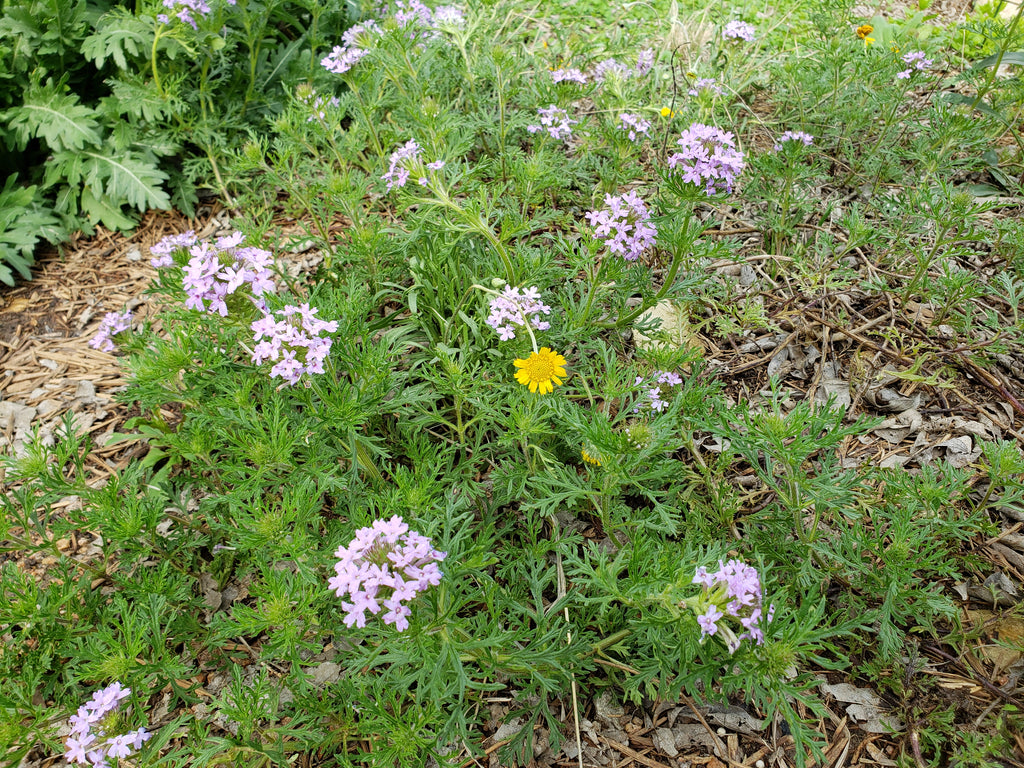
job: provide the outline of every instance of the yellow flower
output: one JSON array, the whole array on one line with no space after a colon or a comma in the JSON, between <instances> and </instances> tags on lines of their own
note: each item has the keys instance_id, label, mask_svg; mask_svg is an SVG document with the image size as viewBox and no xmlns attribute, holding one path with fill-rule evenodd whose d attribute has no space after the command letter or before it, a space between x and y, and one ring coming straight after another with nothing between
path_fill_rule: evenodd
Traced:
<instances>
[{"instance_id":1,"label":"yellow flower","mask_svg":"<svg viewBox=\"0 0 1024 768\"><path fill-rule=\"evenodd\" d=\"M668 107L663 107L660 111L661 117L674 117L675 113Z\"/></svg>"},{"instance_id":2,"label":"yellow flower","mask_svg":"<svg viewBox=\"0 0 1024 768\"><path fill-rule=\"evenodd\" d=\"M861 39L866 39L873 31L873 26L869 24L865 24L858 27L856 31L857 36Z\"/></svg>"},{"instance_id":3,"label":"yellow flower","mask_svg":"<svg viewBox=\"0 0 1024 768\"><path fill-rule=\"evenodd\" d=\"M531 392L538 392L544 394L552 392L554 386L560 386L567 375L565 367L566 359L561 355L547 347L543 347L538 352L534 352L526 359L514 359L514 366L519 369L515 375L518 382L528 387Z\"/></svg>"},{"instance_id":4,"label":"yellow flower","mask_svg":"<svg viewBox=\"0 0 1024 768\"><path fill-rule=\"evenodd\" d=\"M587 463L598 467L602 465L600 459L592 455L584 448L580 450L583 461Z\"/></svg>"}]
</instances>

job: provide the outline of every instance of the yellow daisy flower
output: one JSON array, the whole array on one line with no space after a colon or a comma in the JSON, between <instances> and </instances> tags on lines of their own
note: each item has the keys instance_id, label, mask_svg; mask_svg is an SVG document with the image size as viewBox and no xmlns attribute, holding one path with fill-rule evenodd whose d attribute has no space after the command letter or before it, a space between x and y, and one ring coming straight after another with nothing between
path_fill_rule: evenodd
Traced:
<instances>
[{"instance_id":1,"label":"yellow daisy flower","mask_svg":"<svg viewBox=\"0 0 1024 768\"><path fill-rule=\"evenodd\" d=\"M865 42L865 46L875 42L875 38L870 37L870 35L873 31L873 26L869 24L865 24L858 27L856 31L857 36Z\"/></svg>"},{"instance_id":2,"label":"yellow daisy flower","mask_svg":"<svg viewBox=\"0 0 1024 768\"><path fill-rule=\"evenodd\" d=\"M560 386L567 375L565 367L566 359L561 355L547 347L542 347L538 352L534 352L526 359L514 359L514 366L519 369L515 375L517 381L527 387L532 392L538 392L544 394L552 392L554 386Z\"/></svg>"},{"instance_id":3,"label":"yellow daisy flower","mask_svg":"<svg viewBox=\"0 0 1024 768\"><path fill-rule=\"evenodd\" d=\"M675 114L668 106L661 108L660 113L662 117L674 117Z\"/></svg>"}]
</instances>

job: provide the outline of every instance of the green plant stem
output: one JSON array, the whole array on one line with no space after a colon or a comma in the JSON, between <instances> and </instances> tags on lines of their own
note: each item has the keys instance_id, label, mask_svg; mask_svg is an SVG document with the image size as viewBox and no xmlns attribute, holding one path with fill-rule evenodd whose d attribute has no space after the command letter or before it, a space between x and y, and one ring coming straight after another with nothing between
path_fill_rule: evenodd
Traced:
<instances>
[{"instance_id":1,"label":"green plant stem","mask_svg":"<svg viewBox=\"0 0 1024 768\"><path fill-rule=\"evenodd\" d=\"M353 80L346 80L360 107L360 111L361 115L373 142L375 150L379 158L383 160L384 152L380 140L373 122L370 118L369 110L362 97L363 96Z\"/></svg>"},{"instance_id":2,"label":"green plant stem","mask_svg":"<svg viewBox=\"0 0 1024 768\"><path fill-rule=\"evenodd\" d=\"M985 83L979 90L975 98L969 106L972 111L977 107L992 88L994 84L1001 63L1007 51L1008 46L1014 35L1024 13L1024 3L1020 4L1008 30L1000 43L995 64L991 67Z\"/></svg>"},{"instance_id":3,"label":"green plant stem","mask_svg":"<svg viewBox=\"0 0 1024 768\"><path fill-rule=\"evenodd\" d=\"M591 281L588 293L587 301L585 306L583 315L580 321L581 326L585 325L590 316L592 309L595 297L601 278L604 274L606 261L603 259L599 262L597 272Z\"/></svg>"},{"instance_id":4,"label":"green plant stem","mask_svg":"<svg viewBox=\"0 0 1024 768\"><path fill-rule=\"evenodd\" d=\"M167 95L163 88L158 69L157 60L157 50L164 24L158 24L154 32L154 38L151 50L151 54L150 63L155 85L162 99L166 99Z\"/></svg>"},{"instance_id":5,"label":"green plant stem","mask_svg":"<svg viewBox=\"0 0 1024 768\"><path fill-rule=\"evenodd\" d=\"M684 249L678 247L673 255L673 259L662 287L654 297L642 303L637 309L613 322L600 322L594 323L595 327L618 329L632 322L638 317L662 300L673 284L684 255Z\"/></svg>"}]
</instances>

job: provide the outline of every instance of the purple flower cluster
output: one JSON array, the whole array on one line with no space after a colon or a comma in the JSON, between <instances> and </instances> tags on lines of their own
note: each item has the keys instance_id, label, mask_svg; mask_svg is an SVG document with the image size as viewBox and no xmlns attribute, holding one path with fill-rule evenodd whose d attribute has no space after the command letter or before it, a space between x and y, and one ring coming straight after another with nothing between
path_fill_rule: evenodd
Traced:
<instances>
[{"instance_id":1,"label":"purple flower cluster","mask_svg":"<svg viewBox=\"0 0 1024 768\"><path fill-rule=\"evenodd\" d=\"M428 28L433 26L434 19L432 10L419 0L396 0L394 4L395 8L393 18L400 28L413 27L419 27Z\"/></svg>"},{"instance_id":2,"label":"purple flower cluster","mask_svg":"<svg viewBox=\"0 0 1024 768\"><path fill-rule=\"evenodd\" d=\"M419 161L421 149L415 140L409 140L406 144L391 154L389 161L389 169L381 178L388 183L386 191L390 192L393 188L405 186L411 172L411 167Z\"/></svg>"},{"instance_id":3,"label":"purple flower cluster","mask_svg":"<svg viewBox=\"0 0 1024 768\"><path fill-rule=\"evenodd\" d=\"M321 66L334 74L343 74L351 69L364 57L369 53L368 48L383 34L383 30L374 20L368 20L351 27L342 35L343 44L334 47L330 53L321 60Z\"/></svg>"},{"instance_id":4,"label":"purple flower cluster","mask_svg":"<svg viewBox=\"0 0 1024 768\"><path fill-rule=\"evenodd\" d=\"M593 69L592 76L595 82L604 83L609 76L622 80L628 79L633 72L614 58L610 58L597 63Z\"/></svg>"},{"instance_id":5,"label":"purple flower cluster","mask_svg":"<svg viewBox=\"0 0 1024 768\"><path fill-rule=\"evenodd\" d=\"M174 13L178 20L189 25L194 29L198 29L193 13L203 17L210 13L211 7L202 0L163 0L163 6ZM170 15L161 13L156 17L161 24L168 24L170 20Z\"/></svg>"},{"instance_id":6,"label":"purple flower cluster","mask_svg":"<svg viewBox=\"0 0 1024 768\"><path fill-rule=\"evenodd\" d=\"M804 146L811 146L813 143L813 136L805 132L786 130L777 140L773 148L776 152L781 151L784 147L784 143L789 141L802 142Z\"/></svg>"},{"instance_id":7,"label":"purple flower cluster","mask_svg":"<svg viewBox=\"0 0 1024 768\"><path fill-rule=\"evenodd\" d=\"M105 688L94 693L90 701L82 705L70 719L71 733L66 743L65 759L69 763L89 764L97 768L109 768L108 758L127 758L132 751L140 748L151 736L144 728L112 737L107 733L105 721L119 706L121 701L130 695L130 689L122 687L118 681Z\"/></svg>"},{"instance_id":8,"label":"purple flower cluster","mask_svg":"<svg viewBox=\"0 0 1024 768\"><path fill-rule=\"evenodd\" d=\"M312 114L307 118L307 122L312 122L316 120L325 121L327 116L327 110L336 108L340 106L340 101L338 97L329 97L318 94L314 91L310 91L305 96L301 97L302 102L307 105L311 110Z\"/></svg>"},{"instance_id":9,"label":"purple flower cluster","mask_svg":"<svg viewBox=\"0 0 1024 768\"><path fill-rule=\"evenodd\" d=\"M389 192L393 189L404 187L413 172L417 172L417 181L420 186L428 186L429 181L425 171L438 171L444 168L446 164L444 160L439 160L423 164L421 158L421 149L415 140L411 140L390 155L389 162L389 170L380 178L388 183L385 191Z\"/></svg>"},{"instance_id":10,"label":"purple flower cluster","mask_svg":"<svg viewBox=\"0 0 1024 768\"><path fill-rule=\"evenodd\" d=\"M328 337L320 337L321 333L333 333L337 331L338 325L336 321L325 321L315 318L318 310L305 303L299 306L289 305L275 313L269 313L251 324L255 345L252 355L252 362L257 365L267 361L276 362L270 373L272 378L281 377L287 384L296 385L303 373L311 375L325 372L323 365L332 346L332 340Z\"/></svg>"},{"instance_id":11,"label":"purple flower cluster","mask_svg":"<svg viewBox=\"0 0 1024 768\"><path fill-rule=\"evenodd\" d=\"M704 612L698 614L697 620L702 632L701 637L702 642L709 636L720 635L725 641L730 653L734 653L745 638L759 645L765 640L761 627L762 619L771 622L775 607L770 605L766 615L762 612L762 591L759 573L738 559L723 563L720 559L718 571L709 574L704 566L697 568L692 582L702 585L703 589L699 604ZM724 620L727 616L737 619L744 630L738 637Z\"/></svg>"},{"instance_id":12,"label":"purple flower cluster","mask_svg":"<svg viewBox=\"0 0 1024 768\"><path fill-rule=\"evenodd\" d=\"M568 114L565 110L552 105L546 108L538 108L538 113L541 125L530 125L526 128L531 134L546 130L553 139L560 140L568 140L572 135L572 125L578 124L578 121L569 119Z\"/></svg>"},{"instance_id":13,"label":"purple flower cluster","mask_svg":"<svg viewBox=\"0 0 1024 768\"><path fill-rule=\"evenodd\" d=\"M681 136L677 143L681 150L670 156L667 161L670 169L681 171L684 183L704 184L706 195L711 196L723 190L731 192L734 180L745 166L744 153L736 149L735 138L731 133L699 123L693 123Z\"/></svg>"},{"instance_id":14,"label":"purple flower cluster","mask_svg":"<svg viewBox=\"0 0 1024 768\"><path fill-rule=\"evenodd\" d=\"M433 13L433 22L435 27L442 27L461 28L465 26L466 20L463 12L459 7L448 5L437 7Z\"/></svg>"},{"instance_id":15,"label":"purple flower cluster","mask_svg":"<svg viewBox=\"0 0 1024 768\"><path fill-rule=\"evenodd\" d=\"M900 79L909 79L915 71L926 71L932 66L933 61L926 58L924 52L917 51L904 54L902 58L903 62L908 65L907 69L897 73L896 77Z\"/></svg>"},{"instance_id":16,"label":"purple flower cluster","mask_svg":"<svg viewBox=\"0 0 1024 768\"><path fill-rule=\"evenodd\" d=\"M644 49L639 53L635 67L631 68L621 63L616 58L609 58L597 63L593 68L592 76L596 83L603 83L610 77L620 81L624 81L634 76L642 77L652 70L654 62L654 51L650 49Z\"/></svg>"},{"instance_id":17,"label":"purple flower cluster","mask_svg":"<svg viewBox=\"0 0 1024 768\"><path fill-rule=\"evenodd\" d=\"M173 266L175 262L173 256L175 252L191 248L199 241L194 231L190 230L180 234L166 236L149 248L152 256L151 265L156 268L168 267Z\"/></svg>"},{"instance_id":18,"label":"purple flower cluster","mask_svg":"<svg viewBox=\"0 0 1024 768\"><path fill-rule=\"evenodd\" d=\"M753 41L755 37L755 28L750 24L746 22L734 20L727 23L724 28L722 34L725 39L731 39L749 41Z\"/></svg>"},{"instance_id":19,"label":"purple flower cluster","mask_svg":"<svg viewBox=\"0 0 1024 768\"><path fill-rule=\"evenodd\" d=\"M668 406L668 402L663 399L664 389L681 385L683 381L679 375L673 372L658 370L648 379L642 376L637 376L633 385L648 387L647 394L650 399L650 408L656 413L662 413ZM639 412L640 405L634 408L634 412Z\"/></svg>"},{"instance_id":20,"label":"purple flower cluster","mask_svg":"<svg viewBox=\"0 0 1024 768\"><path fill-rule=\"evenodd\" d=\"M552 80L555 84L563 82L574 82L583 85L587 84L587 77L582 71L576 68L563 68L550 71Z\"/></svg>"},{"instance_id":21,"label":"purple flower cluster","mask_svg":"<svg viewBox=\"0 0 1024 768\"><path fill-rule=\"evenodd\" d=\"M688 95L695 97L699 96L703 91L713 95L722 95L723 89L719 86L714 78L700 78L694 81L693 85L688 91Z\"/></svg>"},{"instance_id":22,"label":"purple flower cluster","mask_svg":"<svg viewBox=\"0 0 1024 768\"><path fill-rule=\"evenodd\" d=\"M330 53L321 60L321 65L330 72L337 74L343 74L351 69L369 52L362 48L345 46L335 46Z\"/></svg>"},{"instance_id":23,"label":"purple flower cluster","mask_svg":"<svg viewBox=\"0 0 1024 768\"><path fill-rule=\"evenodd\" d=\"M116 312L106 313L96 334L88 344L92 348L107 352L112 352L116 349L112 338L122 331L130 329L132 314L128 309L120 313Z\"/></svg>"},{"instance_id":24,"label":"purple flower cluster","mask_svg":"<svg viewBox=\"0 0 1024 768\"><path fill-rule=\"evenodd\" d=\"M645 49L640 52L635 66L634 71L637 76L642 76L647 74L653 67L655 58L653 49Z\"/></svg>"},{"instance_id":25,"label":"purple flower cluster","mask_svg":"<svg viewBox=\"0 0 1024 768\"><path fill-rule=\"evenodd\" d=\"M465 15L459 7L451 5L440 6L433 10L419 0L396 0L392 3L382 2L378 4L377 12L381 18L392 17L398 28L405 30L415 29L428 31L428 36L433 37L435 30L442 27L455 28L462 28L465 24Z\"/></svg>"},{"instance_id":26,"label":"purple flower cluster","mask_svg":"<svg viewBox=\"0 0 1024 768\"><path fill-rule=\"evenodd\" d=\"M650 122L639 115L628 113L622 113L619 117L620 121L619 130L626 132L629 140L635 142L641 135L650 138L649 130L651 126Z\"/></svg>"},{"instance_id":27,"label":"purple flower cluster","mask_svg":"<svg viewBox=\"0 0 1024 768\"><path fill-rule=\"evenodd\" d=\"M409 625L410 608L405 604L430 586L439 584L443 575L438 565L448 554L434 549L431 540L412 530L397 514L389 520L377 520L369 527L358 529L350 545L339 547L336 552L335 576L329 579L328 586L343 600L342 607L347 614L343 620L347 626L365 627L367 610L374 616L386 607L383 620L403 632ZM343 601L347 594L352 602Z\"/></svg>"},{"instance_id":28,"label":"purple flower cluster","mask_svg":"<svg viewBox=\"0 0 1024 768\"><path fill-rule=\"evenodd\" d=\"M163 0L162 6L170 11L178 20L197 30L196 16L205 17L210 13L211 9L208 3L203 0ZM169 24L171 20L169 14L162 13L157 15L158 22L162 24ZM236 5L236 0L225 0L227 4L232 6Z\"/></svg>"},{"instance_id":29,"label":"purple flower cluster","mask_svg":"<svg viewBox=\"0 0 1024 768\"><path fill-rule=\"evenodd\" d=\"M220 314L223 318L228 315L226 298L245 286L252 297L257 298L274 290L275 286L271 269L273 262L271 253L255 247L240 247L245 237L238 231L230 235L218 238L215 242L197 242L189 248L190 258L183 271L183 286L187 294L186 306L191 309Z\"/></svg>"},{"instance_id":30,"label":"purple flower cluster","mask_svg":"<svg viewBox=\"0 0 1024 768\"><path fill-rule=\"evenodd\" d=\"M587 212L586 216L590 224L595 227L595 237L604 238L605 244L612 253L618 254L628 261L634 261L646 250L655 244L657 229L650 220L650 214L645 204L634 189L621 196L605 195L605 209Z\"/></svg>"},{"instance_id":31,"label":"purple flower cluster","mask_svg":"<svg viewBox=\"0 0 1024 768\"><path fill-rule=\"evenodd\" d=\"M500 295L490 299L490 313L486 322L498 332L500 339L504 341L515 338L515 326L526 326L527 319L535 330L547 330L551 324L541 320L541 315L549 315L552 308L541 301L538 289L534 287L521 290L516 287L506 286Z\"/></svg>"}]
</instances>

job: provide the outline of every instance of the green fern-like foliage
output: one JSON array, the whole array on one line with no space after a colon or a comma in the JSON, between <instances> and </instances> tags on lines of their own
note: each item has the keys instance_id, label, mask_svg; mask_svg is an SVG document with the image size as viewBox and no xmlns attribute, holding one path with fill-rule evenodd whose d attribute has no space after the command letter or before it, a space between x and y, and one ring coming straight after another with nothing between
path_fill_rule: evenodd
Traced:
<instances>
[{"instance_id":1,"label":"green fern-like foliage","mask_svg":"<svg viewBox=\"0 0 1024 768\"><path fill-rule=\"evenodd\" d=\"M60 225L60 219L41 205L37 187L18 187L16 175L8 177L0 193L0 281L13 287L16 273L27 280L31 277L30 268L34 262L34 249L41 238L57 244L68 236Z\"/></svg>"}]
</instances>

